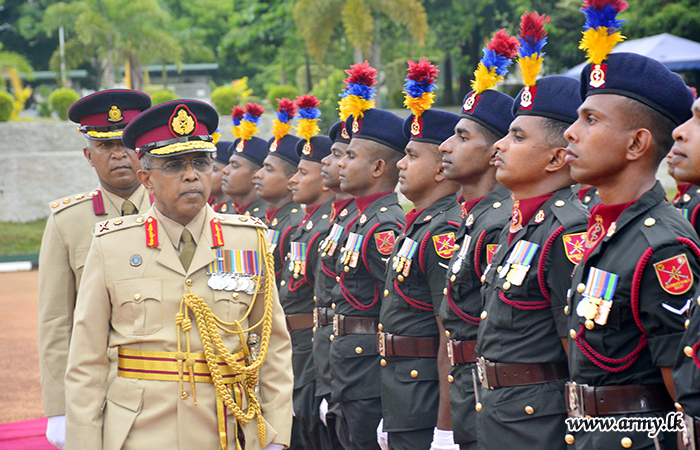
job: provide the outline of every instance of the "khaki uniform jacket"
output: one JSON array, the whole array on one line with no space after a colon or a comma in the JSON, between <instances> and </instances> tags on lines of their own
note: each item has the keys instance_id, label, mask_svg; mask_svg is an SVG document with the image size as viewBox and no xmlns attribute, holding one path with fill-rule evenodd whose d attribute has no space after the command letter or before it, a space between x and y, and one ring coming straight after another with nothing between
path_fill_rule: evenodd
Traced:
<instances>
[{"instance_id":1,"label":"khaki uniform jacket","mask_svg":"<svg viewBox=\"0 0 700 450\"><path fill-rule=\"evenodd\" d=\"M254 298L246 293L211 289L208 285L207 265L215 260L211 222L216 216L223 227L224 249L259 250L257 228L264 227L260 220L242 216L217 214L207 205L201 234L195 236L196 250L189 268L186 272L162 223L158 223L158 244L148 248L145 222L150 217L159 217L155 207L144 214L127 218L119 225L114 221L107 222L107 231L97 232L89 253L76 307L75 322L66 378L67 422L66 449L124 449L215 450L220 448L214 384L196 382L197 405L195 407L189 381L184 384L189 397L182 401L177 381L129 379L118 376L110 382L108 374L115 362L108 359L108 349L117 347L130 350L176 352L178 335L175 320L183 295L190 292L204 299L216 316L227 323L243 317ZM275 288L272 330L267 358L260 371L259 385L262 413L266 420L266 443L260 444L256 429L256 420L242 426L247 450L258 449L270 443L289 444L292 419L292 391L291 344ZM263 313L263 292L259 292L249 317L240 324L244 329L259 321ZM189 333L192 353L204 353L195 317L190 311L193 326ZM228 449L235 450L234 433L237 426L235 417L227 410ZM222 333L223 342L231 353L241 349L239 336ZM245 397L241 408L247 409ZM181 331L184 352L185 338Z\"/></svg>"},{"instance_id":2,"label":"khaki uniform jacket","mask_svg":"<svg viewBox=\"0 0 700 450\"><path fill-rule=\"evenodd\" d=\"M64 379L73 320L73 314L78 288L95 227L95 223L120 216L123 199L111 194L99 187L97 190L62 198L50 203L51 215L48 219L42 241L39 262L39 355L44 408L47 417L65 414ZM150 198L142 185L129 198L141 212L146 212L150 207ZM104 213L97 215L93 203L97 201L93 194L100 190Z\"/></svg>"}]
</instances>

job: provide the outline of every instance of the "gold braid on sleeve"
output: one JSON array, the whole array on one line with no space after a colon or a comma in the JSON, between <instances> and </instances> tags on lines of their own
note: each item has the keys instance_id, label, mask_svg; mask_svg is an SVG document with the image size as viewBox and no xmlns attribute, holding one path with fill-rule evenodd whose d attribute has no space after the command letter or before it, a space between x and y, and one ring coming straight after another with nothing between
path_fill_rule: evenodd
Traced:
<instances>
[{"instance_id":1,"label":"gold braid on sleeve","mask_svg":"<svg viewBox=\"0 0 700 450\"><path fill-rule=\"evenodd\" d=\"M232 323L226 323L215 316L208 304L202 298L191 293L185 294L182 301L194 314L204 350L205 358L216 390L226 406L240 423L249 423L256 417L258 434L262 446L265 445L266 428L263 418L260 404L255 394L255 387L258 381L259 370L266 358L272 329L274 282L274 259L267 246L265 232L258 227L258 267L264 267L263 274L256 276L255 294L246 315L241 319ZM245 354L250 355L244 334L260 326L262 330L259 355L255 360L241 361L226 348L219 332L219 328L228 333L238 335ZM233 397L230 390L225 384L217 363L217 356L221 359L236 373L245 375L244 389L248 404L247 411L242 410ZM263 296L264 306L264 313L260 322L247 329L243 329L241 324L248 316L260 290L261 278L264 284ZM178 313L176 321L181 329L182 313ZM178 328L178 352L181 353L179 339L180 331ZM189 342L187 330L183 329Z\"/></svg>"}]
</instances>

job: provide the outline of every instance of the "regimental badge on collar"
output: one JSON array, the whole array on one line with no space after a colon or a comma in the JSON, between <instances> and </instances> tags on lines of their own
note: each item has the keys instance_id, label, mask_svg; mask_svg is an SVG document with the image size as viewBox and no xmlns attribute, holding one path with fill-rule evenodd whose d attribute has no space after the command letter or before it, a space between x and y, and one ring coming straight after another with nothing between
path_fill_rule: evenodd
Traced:
<instances>
[{"instance_id":1,"label":"regimental badge on collar","mask_svg":"<svg viewBox=\"0 0 700 450\"><path fill-rule=\"evenodd\" d=\"M348 211L347 209L343 209L340 213L339 215L340 217L344 217L348 215Z\"/></svg>"},{"instance_id":2,"label":"regimental badge on collar","mask_svg":"<svg viewBox=\"0 0 700 450\"><path fill-rule=\"evenodd\" d=\"M605 81L607 70L607 64L594 64L592 68L590 76L590 81L589 83L590 87L595 88L605 87Z\"/></svg>"},{"instance_id":3,"label":"regimental badge on collar","mask_svg":"<svg viewBox=\"0 0 700 450\"><path fill-rule=\"evenodd\" d=\"M472 225L473 225L475 219L473 214L469 214L466 221L466 226L469 227Z\"/></svg>"},{"instance_id":4,"label":"regimental badge on collar","mask_svg":"<svg viewBox=\"0 0 700 450\"><path fill-rule=\"evenodd\" d=\"M306 225L306 230L308 231L312 229L313 227L313 223L310 219Z\"/></svg>"},{"instance_id":5,"label":"regimental badge on collar","mask_svg":"<svg viewBox=\"0 0 700 450\"><path fill-rule=\"evenodd\" d=\"M609 238L613 236L616 230L616 222L612 222L609 227L607 231L606 236Z\"/></svg>"},{"instance_id":6,"label":"regimental badge on collar","mask_svg":"<svg viewBox=\"0 0 700 450\"><path fill-rule=\"evenodd\" d=\"M177 137L193 135L197 127L197 119L191 112L187 106L183 104L176 107L170 119L170 130L173 135Z\"/></svg>"},{"instance_id":7,"label":"regimental badge on collar","mask_svg":"<svg viewBox=\"0 0 700 450\"><path fill-rule=\"evenodd\" d=\"M364 214L362 214L359 220L360 225L361 224L364 224L368 219L366 215Z\"/></svg>"},{"instance_id":8,"label":"regimental badge on collar","mask_svg":"<svg viewBox=\"0 0 700 450\"><path fill-rule=\"evenodd\" d=\"M539 210L535 218L535 223L538 224L542 223L545 219L545 214L543 210Z\"/></svg>"},{"instance_id":9,"label":"regimental badge on collar","mask_svg":"<svg viewBox=\"0 0 700 450\"><path fill-rule=\"evenodd\" d=\"M272 221L270 225L274 227L275 226L277 225L278 221L279 220L275 217Z\"/></svg>"},{"instance_id":10,"label":"regimental badge on collar","mask_svg":"<svg viewBox=\"0 0 700 450\"><path fill-rule=\"evenodd\" d=\"M691 200L691 196L687 193L685 193L682 198L683 201L685 202L689 202Z\"/></svg>"},{"instance_id":11,"label":"regimental badge on collar","mask_svg":"<svg viewBox=\"0 0 700 450\"><path fill-rule=\"evenodd\" d=\"M108 112L108 116L107 121L114 123L116 123L121 122L124 118L121 110L118 105L114 104L112 104Z\"/></svg>"}]
</instances>

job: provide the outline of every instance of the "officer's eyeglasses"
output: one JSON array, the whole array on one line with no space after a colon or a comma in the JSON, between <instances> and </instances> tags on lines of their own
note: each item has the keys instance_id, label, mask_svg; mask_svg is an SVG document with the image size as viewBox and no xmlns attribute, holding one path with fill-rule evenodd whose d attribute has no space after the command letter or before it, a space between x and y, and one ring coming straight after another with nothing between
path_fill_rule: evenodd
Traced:
<instances>
[{"instance_id":1,"label":"officer's eyeglasses","mask_svg":"<svg viewBox=\"0 0 700 450\"><path fill-rule=\"evenodd\" d=\"M192 166L193 170L199 173L208 173L212 171L213 167L213 160L210 158L195 158L190 161L186 161L178 159L170 161L159 167L154 167L151 169L157 169L167 176L174 176L183 173L188 165Z\"/></svg>"}]
</instances>

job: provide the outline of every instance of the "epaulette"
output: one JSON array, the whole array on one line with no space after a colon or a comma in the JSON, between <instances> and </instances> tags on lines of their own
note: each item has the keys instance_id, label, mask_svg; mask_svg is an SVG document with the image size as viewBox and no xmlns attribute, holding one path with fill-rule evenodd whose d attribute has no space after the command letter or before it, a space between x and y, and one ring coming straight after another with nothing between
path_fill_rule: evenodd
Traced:
<instances>
[{"instance_id":1,"label":"epaulette","mask_svg":"<svg viewBox=\"0 0 700 450\"><path fill-rule=\"evenodd\" d=\"M556 201L555 201L551 209L558 220L561 223L565 230L574 225L587 224L588 222L588 216L583 206L577 207L577 202L561 199Z\"/></svg>"},{"instance_id":2,"label":"epaulette","mask_svg":"<svg viewBox=\"0 0 700 450\"><path fill-rule=\"evenodd\" d=\"M386 206L382 206L374 213L377 217L379 223L394 223L397 221L397 217L393 213L389 211L390 208Z\"/></svg>"},{"instance_id":3,"label":"epaulette","mask_svg":"<svg viewBox=\"0 0 700 450\"><path fill-rule=\"evenodd\" d=\"M291 226L295 229L300 225L303 220L305 216L305 214L304 210L300 207L298 208L294 208L291 210L289 215L290 219Z\"/></svg>"},{"instance_id":4,"label":"epaulette","mask_svg":"<svg viewBox=\"0 0 700 450\"><path fill-rule=\"evenodd\" d=\"M140 215L129 215L131 216L118 217L95 223L94 236L101 236L112 232L126 229L138 226L143 226L145 221L145 217Z\"/></svg>"},{"instance_id":5,"label":"epaulette","mask_svg":"<svg viewBox=\"0 0 700 450\"><path fill-rule=\"evenodd\" d=\"M59 199L53 201L48 204L52 213L53 214L66 209L77 204L87 202L85 201L91 200L93 195L95 191L90 191L78 194L73 196L69 196Z\"/></svg>"},{"instance_id":6,"label":"epaulette","mask_svg":"<svg viewBox=\"0 0 700 450\"><path fill-rule=\"evenodd\" d=\"M663 219L649 215L640 223L641 231L653 251L656 251L661 248L670 245L677 245L679 242L677 233L674 232Z\"/></svg>"},{"instance_id":7,"label":"epaulette","mask_svg":"<svg viewBox=\"0 0 700 450\"><path fill-rule=\"evenodd\" d=\"M219 222L225 225L242 226L248 226L261 228L266 229L267 225L260 219L256 217L252 216L233 214L223 214L219 213L216 216Z\"/></svg>"}]
</instances>

